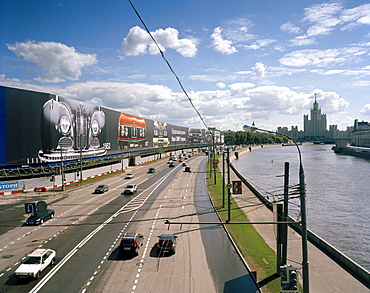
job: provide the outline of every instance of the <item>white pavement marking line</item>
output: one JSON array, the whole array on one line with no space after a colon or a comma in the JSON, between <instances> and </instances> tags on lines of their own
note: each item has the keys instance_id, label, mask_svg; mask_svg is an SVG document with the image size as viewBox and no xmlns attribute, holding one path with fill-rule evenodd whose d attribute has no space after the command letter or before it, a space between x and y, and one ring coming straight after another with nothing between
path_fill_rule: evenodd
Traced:
<instances>
[{"instance_id":1,"label":"white pavement marking line","mask_svg":"<svg viewBox=\"0 0 370 293\"><path fill-rule=\"evenodd\" d=\"M120 234L125 230L136 214L138 210L147 200L162 183L175 171L173 170L168 173L163 177L161 181L155 183L158 183L154 188L148 195L141 203L138 207L133 208L128 211L123 212L122 210L132 203L135 200L144 193L151 188L151 186L146 189L121 208L113 215L91 233L83 240L79 243L83 243L82 245L78 244L71 252L74 250L76 251L73 254L80 248L89 240L99 231L106 226L107 221L111 221L117 214L131 211L136 210L135 212L122 230ZM68 255L61 261L63 264L59 267L60 263L48 273L29 293L35 293L39 291L52 277L70 257L67 259L66 258ZM104 256L103 261L100 263L103 264L107 256ZM86 291L86 287L80 292L84 293ZM158 217L159 211L158 209L156 217ZM90 282L87 283L86 286L90 286ZM142 266L143 258L140 265ZM65 259L67 260L64 262L62 261ZM158 208L161 209L162 205Z\"/></svg>"},{"instance_id":2,"label":"white pavement marking line","mask_svg":"<svg viewBox=\"0 0 370 293\"><path fill-rule=\"evenodd\" d=\"M138 281L139 281L140 273L141 272L146 255L150 240L151 240L151 236L153 233L154 228L158 218L162 206L161 204L158 208L157 212L153 221L153 223L150 231L150 235L147 240L144 251L141 258L140 263L134 282L131 293L134 293L137 287Z\"/></svg>"}]
</instances>

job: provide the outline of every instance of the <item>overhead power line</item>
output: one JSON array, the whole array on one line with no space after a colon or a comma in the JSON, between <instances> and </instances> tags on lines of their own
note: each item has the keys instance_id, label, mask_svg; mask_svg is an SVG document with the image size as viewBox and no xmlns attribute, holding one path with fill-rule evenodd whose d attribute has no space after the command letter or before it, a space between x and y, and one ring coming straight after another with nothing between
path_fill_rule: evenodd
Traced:
<instances>
[{"instance_id":1,"label":"overhead power line","mask_svg":"<svg viewBox=\"0 0 370 293\"><path fill-rule=\"evenodd\" d=\"M164 55L164 54L157 42L151 33L143 20L140 15L131 1L132 0L128 0L128 1L136 14L147 32L155 44L159 51L163 59L166 63L170 70L172 72L181 88L183 92L189 101L192 107L196 112L199 117L206 128L207 130L209 129L203 118L198 110L197 110L188 94L185 89L176 73L173 69L169 62ZM215 135L211 131L212 136Z\"/></svg>"}]
</instances>

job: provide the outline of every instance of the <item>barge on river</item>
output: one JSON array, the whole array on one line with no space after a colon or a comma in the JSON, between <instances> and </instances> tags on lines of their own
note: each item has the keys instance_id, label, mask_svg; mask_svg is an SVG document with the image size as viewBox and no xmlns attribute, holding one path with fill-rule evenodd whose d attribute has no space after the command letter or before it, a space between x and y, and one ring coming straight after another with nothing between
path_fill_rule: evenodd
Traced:
<instances>
[{"instance_id":1,"label":"barge on river","mask_svg":"<svg viewBox=\"0 0 370 293\"><path fill-rule=\"evenodd\" d=\"M336 145L332 147L332 151L333 149L335 153L339 153L349 155L370 159L370 148L365 147L361 147L349 146L339 147Z\"/></svg>"}]
</instances>

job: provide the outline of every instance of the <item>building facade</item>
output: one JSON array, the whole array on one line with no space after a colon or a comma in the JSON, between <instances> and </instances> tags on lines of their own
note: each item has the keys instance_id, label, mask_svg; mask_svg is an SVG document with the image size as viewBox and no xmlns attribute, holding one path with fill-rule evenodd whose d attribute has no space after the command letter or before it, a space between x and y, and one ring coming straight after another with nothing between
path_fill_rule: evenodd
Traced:
<instances>
[{"instance_id":1,"label":"building facade","mask_svg":"<svg viewBox=\"0 0 370 293\"><path fill-rule=\"evenodd\" d=\"M356 119L354 124L351 141L351 145L355 146L364 147L370 147L370 123L368 122L363 122L365 121L360 122Z\"/></svg>"},{"instance_id":2,"label":"building facade","mask_svg":"<svg viewBox=\"0 0 370 293\"><path fill-rule=\"evenodd\" d=\"M313 104L313 108L311 108L310 115L311 119L310 120L308 115L304 115L303 117L304 123L304 135L306 140L328 139L327 138L327 119L326 114L322 114L321 112L321 108L319 108L316 98L316 94L315 96L315 100Z\"/></svg>"},{"instance_id":3,"label":"building facade","mask_svg":"<svg viewBox=\"0 0 370 293\"><path fill-rule=\"evenodd\" d=\"M349 127L344 131L340 131L336 125L329 125L329 131L327 128L327 118L326 114L322 114L318 103L315 94L315 99L312 107L310 111L310 117L308 114L303 116L303 126L304 130L299 131L297 126L291 126L291 130L286 127L278 127L277 131L292 137L299 141L313 141L332 142L337 139L351 139L352 133L354 127Z\"/></svg>"}]
</instances>

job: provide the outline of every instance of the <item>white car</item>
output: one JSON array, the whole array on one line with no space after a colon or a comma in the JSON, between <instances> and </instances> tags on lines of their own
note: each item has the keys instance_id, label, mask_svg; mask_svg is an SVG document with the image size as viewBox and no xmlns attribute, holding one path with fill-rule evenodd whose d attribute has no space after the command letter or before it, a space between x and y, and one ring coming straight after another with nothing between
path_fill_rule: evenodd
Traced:
<instances>
[{"instance_id":1,"label":"white car","mask_svg":"<svg viewBox=\"0 0 370 293\"><path fill-rule=\"evenodd\" d=\"M137 190L137 185L135 184L128 184L125 189L123 193L121 193L125 195L130 194L134 194Z\"/></svg>"},{"instance_id":2,"label":"white car","mask_svg":"<svg viewBox=\"0 0 370 293\"><path fill-rule=\"evenodd\" d=\"M37 248L29 253L27 257L17 269L15 272L15 276L18 278L32 278L37 279L40 277L40 273L47 267L54 264L56 253L54 250L47 248Z\"/></svg>"},{"instance_id":3,"label":"white car","mask_svg":"<svg viewBox=\"0 0 370 293\"><path fill-rule=\"evenodd\" d=\"M127 175L126 173L125 179L131 179L135 176L134 175L133 173L128 173Z\"/></svg>"}]
</instances>

